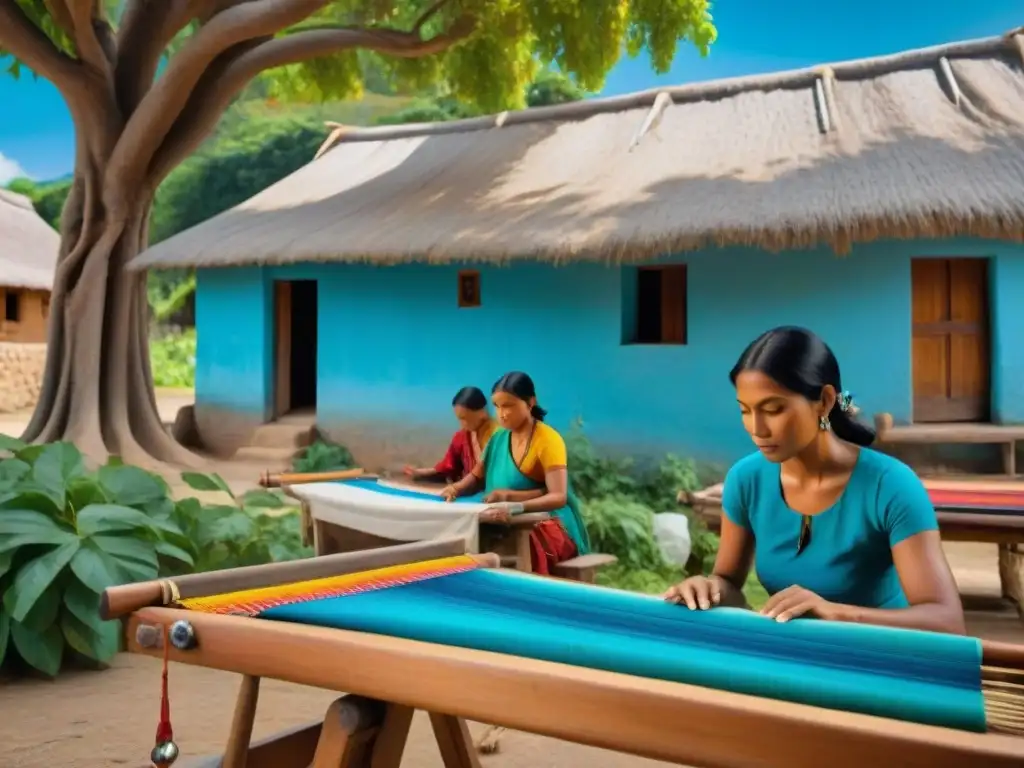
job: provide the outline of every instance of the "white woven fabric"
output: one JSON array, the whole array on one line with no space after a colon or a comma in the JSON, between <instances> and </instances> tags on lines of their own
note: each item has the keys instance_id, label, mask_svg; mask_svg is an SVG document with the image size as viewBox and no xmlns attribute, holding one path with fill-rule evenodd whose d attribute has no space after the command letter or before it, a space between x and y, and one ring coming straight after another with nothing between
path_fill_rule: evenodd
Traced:
<instances>
[{"instance_id":1,"label":"white woven fabric","mask_svg":"<svg viewBox=\"0 0 1024 768\"><path fill-rule=\"evenodd\" d=\"M408 542L457 537L465 539L468 552L477 552L479 547L478 514L488 506L477 503L449 503L441 501L425 500L377 492L340 483L323 482L290 486L290 492L308 504L313 519L341 527L397 541Z\"/></svg>"}]
</instances>

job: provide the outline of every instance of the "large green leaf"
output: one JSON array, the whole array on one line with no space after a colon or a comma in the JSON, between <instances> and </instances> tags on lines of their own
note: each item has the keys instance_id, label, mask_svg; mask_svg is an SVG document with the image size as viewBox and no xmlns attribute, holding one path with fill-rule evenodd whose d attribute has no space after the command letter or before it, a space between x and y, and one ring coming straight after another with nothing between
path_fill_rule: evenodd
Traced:
<instances>
[{"instance_id":1,"label":"large green leaf","mask_svg":"<svg viewBox=\"0 0 1024 768\"><path fill-rule=\"evenodd\" d=\"M64 612L60 618L60 629L68 645L77 652L87 657L104 663L109 661L118 651L119 638L117 622L102 622L100 626L94 627L79 620L77 616L69 612Z\"/></svg>"},{"instance_id":2,"label":"large green leaf","mask_svg":"<svg viewBox=\"0 0 1024 768\"><path fill-rule=\"evenodd\" d=\"M17 483L28 475L31 471L31 466L23 461L16 459L9 459L0 461L0 491L6 491L14 487Z\"/></svg>"},{"instance_id":3,"label":"large green leaf","mask_svg":"<svg viewBox=\"0 0 1024 768\"><path fill-rule=\"evenodd\" d=\"M166 490L154 476L138 467L126 466L104 466L99 469L98 474L99 482L107 491L112 502L120 505L138 507L165 500L167 496Z\"/></svg>"},{"instance_id":4,"label":"large green leaf","mask_svg":"<svg viewBox=\"0 0 1024 768\"><path fill-rule=\"evenodd\" d=\"M17 509L27 509L39 512L56 519L64 518L64 506L60 504L46 492L40 489L31 477L27 477L7 493L0 496L0 510Z\"/></svg>"},{"instance_id":5,"label":"large green leaf","mask_svg":"<svg viewBox=\"0 0 1024 768\"><path fill-rule=\"evenodd\" d=\"M0 578L2 578L11 568L15 554L15 549L12 548L5 551L0 552Z\"/></svg>"},{"instance_id":6,"label":"large green leaf","mask_svg":"<svg viewBox=\"0 0 1024 768\"><path fill-rule=\"evenodd\" d=\"M61 604L61 593L60 580L55 580L40 596L31 609L21 622L24 626L35 631L43 631L56 620Z\"/></svg>"},{"instance_id":7,"label":"large green leaf","mask_svg":"<svg viewBox=\"0 0 1024 768\"><path fill-rule=\"evenodd\" d=\"M242 505L246 507L267 508L281 509L285 506L284 500L278 495L265 490L253 489L245 493L242 498Z\"/></svg>"},{"instance_id":8,"label":"large green leaf","mask_svg":"<svg viewBox=\"0 0 1024 768\"><path fill-rule=\"evenodd\" d=\"M152 519L144 513L130 507L113 504L93 504L79 511L77 518L77 526L80 535L84 537L110 533L141 530L156 531Z\"/></svg>"},{"instance_id":9,"label":"large green leaf","mask_svg":"<svg viewBox=\"0 0 1024 768\"><path fill-rule=\"evenodd\" d=\"M32 560L21 567L17 573L12 586L4 597L4 606L15 622L22 622L42 595L77 553L82 543L77 539L60 546Z\"/></svg>"},{"instance_id":10,"label":"large green leaf","mask_svg":"<svg viewBox=\"0 0 1024 768\"><path fill-rule=\"evenodd\" d=\"M230 489L228 485L218 474L213 473L185 472L181 474L182 480L190 487L195 490L208 492L217 491L223 492L234 498L234 494Z\"/></svg>"},{"instance_id":11,"label":"large green leaf","mask_svg":"<svg viewBox=\"0 0 1024 768\"><path fill-rule=\"evenodd\" d=\"M155 546L155 550L157 554L172 559L190 566L195 564L195 560L193 555L181 547L175 545L167 541L158 541Z\"/></svg>"},{"instance_id":12,"label":"large green leaf","mask_svg":"<svg viewBox=\"0 0 1024 768\"><path fill-rule=\"evenodd\" d=\"M0 667L2 667L6 654L9 642L11 621L9 616L0 605Z\"/></svg>"},{"instance_id":13,"label":"large green leaf","mask_svg":"<svg viewBox=\"0 0 1024 768\"><path fill-rule=\"evenodd\" d=\"M61 545L77 540L77 536L46 515L33 510L19 509L0 510L0 552L10 551L14 548L30 544L53 545Z\"/></svg>"},{"instance_id":14,"label":"large green leaf","mask_svg":"<svg viewBox=\"0 0 1024 768\"><path fill-rule=\"evenodd\" d=\"M34 463L32 475L34 481L43 491L62 507L65 503L67 487L70 481L85 474L85 468L82 455L73 444L59 441L46 446Z\"/></svg>"},{"instance_id":15,"label":"large green leaf","mask_svg":"<svg viewBox=\"0 0 1024 768\"><path fill-rule=\"evenodd\" d=\"M97 535L89 538L87 542L112 559L124 575L124 582L144 581L156 578L158 574L158 561L154 543L126 536L106 535Z\"/></svg>"},{"instance_id":16,"label":"large green leaf","mask_svg":"<svg viewBox=\"0 0 1024 768\"><path fill-rule=\"evenodd\" d=\"M36 632L12 620L10 632L14 647L22 658L30 665L41 672L51 677L56 676L60 669L64 645L64 639L58 624L54 623L43 632Z\"/></svg>"},{"instance_id":17,"label":"large green leaf","mask_svg":"<svg viewBox=\"0 0 1024 768\"><path fill-rule=\"evenodd\" d=\"M23 449L28 445L23 441L15 437L0 433L0 451L4 451L14 453Z\"/></svg>"},{"instance_id":18,"label":"large green leaf","mask_svg":"<svg viewBox=\"0 0 1024 768\"><path fill-rule=\"evenodd\" d=\"M99 593L95 592L76 578L68 578L63 595L64 607L83 623L96 630L104 623L101 618L100 613L101 598Z\"/></svg>"},{"instance_id":19,"label":"large green leaf","mask_svg":"<svg viewBox=\"0 0 1024 768\"><path fill-rule=\"evenodd\" d=\"M75 478L69 482L66 491L68 504L72 510L79 510L90 505L109 503L110 500L105 491L94 476L87 475Z\"/></svg>"},{"instance_id":20,"label":"large green leaf","mask_svg":"<svg viewBox=\"0 0 1024 768\"><path fill-rule=\"evenodd\" d=\"M33 465L43 453L47 446L44 444L29 444L24 447L19 449L15 452L15 456L20 460L29 464Z\"/></svg>"},{"instance_id":21,"label":"large green leaf","mask_svg":"<svg viewBox=\"0 0 1024 768\"><path fill-rule=\"evenodd\" d=\"M86 540L83 545L71 561L70 566L73 573L83 584L96 593L102 593L107 587L119 585L129 581L113 558L100 550L91 540Z\"/></svg>"}]
</instances>

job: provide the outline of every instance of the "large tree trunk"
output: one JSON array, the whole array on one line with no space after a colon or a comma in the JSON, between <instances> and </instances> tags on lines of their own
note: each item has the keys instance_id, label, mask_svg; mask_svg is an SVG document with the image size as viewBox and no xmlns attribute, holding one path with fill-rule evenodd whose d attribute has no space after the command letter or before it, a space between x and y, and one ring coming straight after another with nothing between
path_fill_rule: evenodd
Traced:
<instances>
[{"instance_id":1,"label":"large tree trunk","mask_svg":"<svg viewBox=\"0 0 1024 768\"><path fill-rule=\"evenodd\" d=\"M129 463L150 467L165 463L196 467L201 458L181 447L164 428L158 412L150 367L148 337L148 310L145 275L127 271L126 266L145 245L150 199L142 190L126 190L121 199L134 201L129 210L114 217L103 209L92 175L78 170L62 221L62 244L50 306L49 335L45 375L37 407L23 438L34 442L70 441L91 458L99 461L116 454Z\"/></svg>"},{"instance_id":2,"label":"large tree trunk","mask_svg":"<svg viewBox=\"0 0 1024 768\"><path fill-rule=\"evenodd\" d=\"M444 0L428 4L410 32L380 27L313 28L277 36L328 5L330 0L279 0L255 3L238 0L131 0L126 4L116 33L94 0L65 0L45 4L46 16L73 42L75 57L57 49L17 2L0 0L0 48L54 83L64 95L76 127L76 167L74 181L61 221L62 244L51 298L47 360L40 399L24 437L37 442L68 440L97 461L115 454L132 463L148 466L170 463L195 467L202 459L178 445L163 427L157 409L148 354L148 313L144 276L126 272L126 264L146 245L151 196L163 178L207 136L237 93L261 71L347 50L364 48L397 57L414 58L441 52L473 32L475 20L462 15L448 31L423 39L422 26L445 6ZM162 56L175 37L194 21L200 23L156 78Z\"/></svg>"}]
</instances>

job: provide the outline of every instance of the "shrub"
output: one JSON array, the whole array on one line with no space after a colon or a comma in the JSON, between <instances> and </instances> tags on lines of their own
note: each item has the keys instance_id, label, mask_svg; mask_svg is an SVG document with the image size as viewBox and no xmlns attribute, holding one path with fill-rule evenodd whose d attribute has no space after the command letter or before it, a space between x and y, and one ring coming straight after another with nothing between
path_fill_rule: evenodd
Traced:
<instances>
[{"instance_id":1,"label":"shrub","mask_svg":"<svg viewBox=\"0 0 1024 768\"><path fill-rule=\"evenodd\" d=\"M197 338L195 329L187 329L182 331L165 331L153 336L150 343L150 356L154 385L158 387L181 388L193 388L195 378L195 362Z\"/></svg>"},{"instance_id":2,"label":"shrub","mask_svg":"<svg viewBox=\"0 0 1024 768\"><path fill-rule=\"evenodd\" d=\"M354 459L350 451L342 445L323 440L317 440L293 459L293 471L300 473L312 473L348 469L356 466Z\"/></svg>"},{"instance_id":3,"label":"shrub","mask_svg":"<svg viewBox=\"0 0 1024 768\"><path fill-rule=\"evenodd\" d=\"M282 497L266 491L251 491L238 500L219 476L185 472L183 479L196 490L219 490L227 494L233 504L204 505L194 498L174 500L164 479L136 467L122 465L116 458L93 472L86 469L81 453L70 443L28 445L0 434L0 618L0 665L18 660L48 676L56 675L67 657L105 664L119 649L119 624L99 620L100 595L109 586L184 573L291 559L313 554L301 544L297 510L286 511Z\"/></svg>"},{"instance_id":4,"label":"shrub","mask_svg":"<svg viewBox=\"0 0 1024 768\"><path fill-rule=\"evenodd\" d=\"M678 505L678 492L698 490L700 486L695 464L670 455L654 468L641 469L630 459L598 455L584 433L582 422L577 421L567 435L568 461L573 488L583 502L583 512L595 549L618 557L621 566L632 571L643 571L673 578L681 576L681 571L666 564L661 556L653 531L654 514L667 511L682 512L689 517L692 555L687 568L688 572L702 572L717 552L717 538L686 508Z\"/></svg>"},{"instance_id":5,"label":"shrub","mask_svg":"<svg viewBox=\"0 0 1024 768\"><path fill-rule=\"evenodd\" d=\"M78 450L68 442L30 447L5 437L1 447L14 455L0 462L0 592L4 595L0 613L0 664L12 648L26 664L49 676L57 675L67 648L95 662L105 663L118 651L118 623L100 621L99 597L107 586L156 578L160 573L192 567L195 552L183 531L173 520L174 505L163 480L142 470L113 462L88 473Z\"/></svg>"}]
</instances>

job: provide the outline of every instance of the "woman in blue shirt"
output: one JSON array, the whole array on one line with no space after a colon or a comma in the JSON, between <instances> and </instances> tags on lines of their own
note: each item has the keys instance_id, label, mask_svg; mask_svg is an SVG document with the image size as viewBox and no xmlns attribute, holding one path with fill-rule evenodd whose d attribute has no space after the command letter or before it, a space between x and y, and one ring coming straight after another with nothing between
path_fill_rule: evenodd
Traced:
<instances>
[{"instance_id":1,"label":"woman in blue shirt","mask_svg":"<svg viewBox=\"0 0 1024 768\"><path fill-rule=\"evenodd\" d=\"M764 333L745 350L730 374L745 427L759 450L733 465L725 480L720 546L712 575L691 577L666 592L665 599L698 610L720 605L745 606L742 589L752 564L771 598L760 612L781 622L802 616L962 634L966 630L958 591L941 545L936 515L924 486L913 471L898 460L870 449L875 431L858 420L850 396L842 390L839 365L830 348L814 334L802 328L782 327Z\"/></svg>"}]
</instances>

